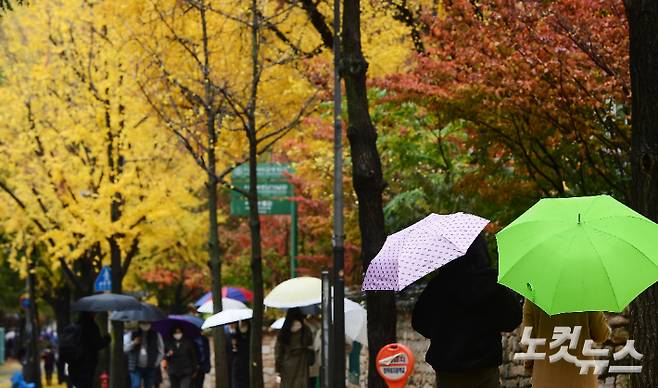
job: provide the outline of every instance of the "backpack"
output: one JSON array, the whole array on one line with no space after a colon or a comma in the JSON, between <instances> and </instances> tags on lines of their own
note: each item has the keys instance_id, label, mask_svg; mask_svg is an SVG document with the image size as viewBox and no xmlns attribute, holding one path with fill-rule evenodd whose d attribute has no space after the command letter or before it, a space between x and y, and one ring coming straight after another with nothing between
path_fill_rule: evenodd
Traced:
<instances>
[{"instance_id":1,"label":"backpack","mask_svg":"<svg viewBox=\"0 0 658 388\"><path fill-rule=\"evenodd\" d=\"M72 324L64 328L59 340L59 356L62 361L68 364L74 363L84 357L82 346L82 327L78 324Z\"/></svg>"}]
</instances>

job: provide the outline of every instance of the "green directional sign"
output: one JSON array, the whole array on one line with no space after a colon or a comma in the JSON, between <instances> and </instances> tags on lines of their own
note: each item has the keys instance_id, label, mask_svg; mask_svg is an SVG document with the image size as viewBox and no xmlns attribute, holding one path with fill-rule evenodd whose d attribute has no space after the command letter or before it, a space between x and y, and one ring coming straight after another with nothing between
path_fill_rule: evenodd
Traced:
<instances>
[{"instance_id":1,"label":"green directional sign","mask_svg":"<svg viewBox=\"0 0 658 388\"><path fill-rule=\"evenodd\" d=\"M285 173L291 170L288 164L278 163L263 163L257 165L257 173L258 181L257 185L258 195L258 204L259 214L264 215L284 215L291 214L293 205L289 199L293 194L292 188ZM236 191L231 191L231 215L238 216L249 216L249 205L246 197ZM249 191L249 173L248 164L243 164L234 169L232 175L233 185L245 191Z\"/></svg>"},{"instance_id":2,"label":"green directional sign","mask_svg":"<svg viewBox=\"0 0 658 388\"><path fill-rule=\"evenodd\" d=\"M290 172L290 166L286 163L259 163L257 166L257 177L259 182L265 180L270 180L287 181L286 172ZM248 181L249 177L249 166L247 162L235 168L232 173L232 177L233 181Z\"/></svg>"},{"instance_id":3,"label":"green directional sign","mask_svg":"<svg viewBox=\"0 0 658 388\"><path fill-rule=\"evenodd\" d=\"M298 232L297 217L297 207L294 201L289 200L293 195L293 187L288 181L287 173L293 172L287 163L258 163L257 170L258 209L260 215L291 215L290 252L290 265L291 277L295 277L297 273L297 236ZM234 216L249 216L249 206L247 198L233 189L231 193L230 213ZM232 184L244 191L249 191L249 166L245 163L235 168L232 173Z\"/></svg>"},{"instance_id":4,"label":"green directional sign","mask_svg":"<svg viewBox=\"0 0 658 388\"><path fill-rule=\"evenodd\" d=\"M258 206L259 214L264 215L286 215L291 213L292 204L288 198L292 196L291 184L286 183L257 183L258 197L259 195ZM249 216L249 206L247 198L236 191L232 191L231 196L231 214L235 216ZM246 191L249 191L249 184L245 182L236 182L235 185Z\"/></svg>"}]
</instances>

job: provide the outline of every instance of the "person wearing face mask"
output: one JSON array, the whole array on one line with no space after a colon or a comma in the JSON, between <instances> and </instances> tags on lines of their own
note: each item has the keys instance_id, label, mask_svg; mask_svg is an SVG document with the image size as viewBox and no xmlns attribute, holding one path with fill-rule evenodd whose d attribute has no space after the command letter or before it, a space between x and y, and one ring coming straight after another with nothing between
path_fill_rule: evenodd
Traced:
<instances>
[{"instance_id":1,"label":"person wearing face mask","mask_svg":"<svg viewBox=\"0 0 658 388\"><path fill-rule=\"evenodd\" d=\"M153 388L157 371L164 356L164 344L161 335L151 328L151 323L147 322L139 322L139 329L124 338L124 351L127 356L131 388Z\"/></svg>"},{"instance_id":2,"label":"person wearing face mask","mask_svg":"<svg viewBox=\"0 0 658 388\"><path fill-rule=\"evenodd\" d=\"M313 363L314 353L312 346L313 342L312 334L310 329L304 322L304 317L298 308L288 309L282 329L278 332L277 341L275 347L275 364L276 372L280 375L281 383L280 388L307 388L309 383L309 365Z\"/></svg>"},{"instance_id":3,"label":"person wearing face mask","mask_svg":"<svg viewBox=\"0 0 658 388\"><path fill-rule=\"evenodd\" d=\"M167 367L171 388L190 388L192 381L198 370L198 364L197 351L193 342L184 336L181 326L175 326L172 331L172 338L167 342L166 351Z\"/></svg>"}]
</instances>

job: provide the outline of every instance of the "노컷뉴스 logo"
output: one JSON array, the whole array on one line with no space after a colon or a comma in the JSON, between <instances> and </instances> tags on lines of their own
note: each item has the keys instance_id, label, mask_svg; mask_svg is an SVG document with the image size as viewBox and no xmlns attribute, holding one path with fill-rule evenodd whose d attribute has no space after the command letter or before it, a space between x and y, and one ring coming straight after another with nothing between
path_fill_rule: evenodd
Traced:
<instances>
[{"instance_id":1,"label":"\ub178\ucef7\ub274\uc2a4 logo","mask_svg":"<svg viewBox=\"0 0 658 388\"><path fill-rule=\"evenodd\" d=\"M570 349L576 349L582 328L581 326L569 327L557 325L554 329L552 340L549 345L549 349L560 348L556 353L549 356L549 362L553 363L563 360L580 367L580 374L588 374L590 369L597 375L605 372L606 367L609 373L641 373L642 365L617 365L609 366L609 359L610 349L603 349L593 348L594 340L585 340L582 352L583 356L592 357L592 359L580 359L569 353ZM546 359L546 353L537 353L537 347L546 345L547 338L531 338L532 327L525 327L522 335L521 344L528 347L526 353L514 353L514 360L542 360ZM640 360L644 357L634 347L634 340L627 340L626 345L621 349L613 354L613 359L617 361L623 359L629 355L636 360ZM568 341L568 345L563 345Z\"/></svg>"}]
</instances>

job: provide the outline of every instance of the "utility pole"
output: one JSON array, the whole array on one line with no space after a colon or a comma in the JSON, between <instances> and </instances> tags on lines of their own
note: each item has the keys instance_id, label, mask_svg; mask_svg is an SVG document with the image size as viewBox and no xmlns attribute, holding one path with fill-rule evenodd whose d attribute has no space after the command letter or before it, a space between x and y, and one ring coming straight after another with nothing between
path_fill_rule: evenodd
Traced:
<instances>
[{"instance_id":1,"label":"utility pole","mask_svg":"<svg viewBox=\"0 0 658 388\"><path fill-rule=\"evenodd\" d=\"M334 191L333 209L334 207L333 258L333 348L333 387L340 388L345 387L345 338L344 315L344 237L343 202L343 158L341 113L342 115L342 97L340 67L340 34L341 30L340 15L340 0L334 0L334 18L333 22L334 38L333 46L334 60Z\"/></svg>"}]
</instances>

